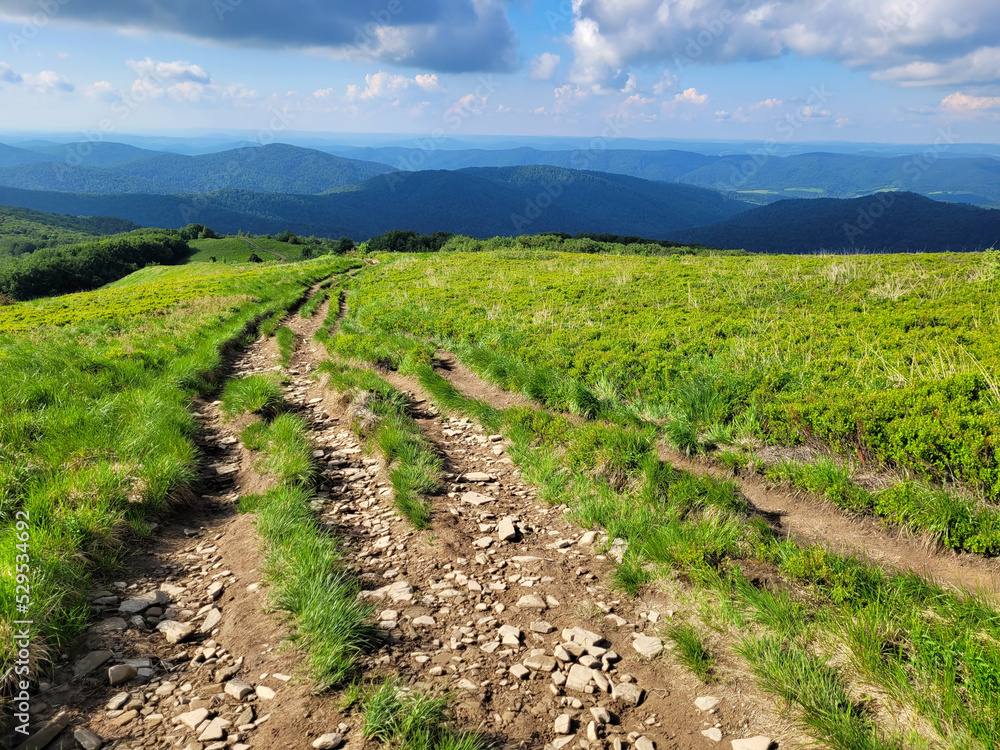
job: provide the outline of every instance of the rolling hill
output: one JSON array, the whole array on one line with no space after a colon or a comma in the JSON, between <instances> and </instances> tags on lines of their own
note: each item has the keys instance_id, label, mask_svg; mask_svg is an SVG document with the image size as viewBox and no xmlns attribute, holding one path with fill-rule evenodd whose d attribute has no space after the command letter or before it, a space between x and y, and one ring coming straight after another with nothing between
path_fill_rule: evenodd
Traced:
<instances>
[{"instance_id":1,"label":"rolling hill","mask_svg":"<svg viewBox=\"0 0 1000 750\"><path fill-rule=\"evenodd\" d=\"M849 200L828 199L784 200L749 211L713 226L690 229L677 232L674 239L717 247L744 249L751 252L795 253L828 251L873 252L958 251L980 250L1000 245L1000 210L934 201L916 193L891 192Z\"/></svg>"},{"instance_id":2,"label":"rolling hill","mask_svg":"<svg viewBox=\"0 0 1000 750\"><path fill-rule=\"evenodd\" d=\"M79 242L99 236L128 232L137 228L135 224L124 219L105 217L82 217L45 213L24 208L0 206L0 256L17 256L32 252L40 248L52 247Z\"/></svg>"},{"instance_id":3,"label":"rolling hill","mask_svg":"<svg viewBox=\"0 0 1000 750\"><path fill-rule=\"evenodd\" d=\"M64 145L61 160L53 161L33 152L25 151L32 159L13 154L10 159L23 158L0 167L0 185L19 189L100 194L140 193L151 194L199 193L223 189L235 189L274 193L314 194L363 181L395 170L387 165L347 159L318 151L280 144L232 150L198 156L149 152L120 144L101 144L94 151L95 158L85 159L79 166L66 162ZM136 152L151 154L134 158Z\"/></svg>"},{"instance_id":4,"label":"rolling hill","mask_svg":"<svg viewBox=\"0 0 1000 750\"><path fill-rule=\"evenodd\" d=\"M148 226L178 228L197 221L222 232L248 231L264 234L290 229L300 234L338 237L344 235L360 240L397 228L425 232L447 231L481 237L548 231L603 232L665 238L680 229L723 221L747 209L747 205L709 190L690 186L648 181L617 175L571 171L552 167L517 167L501 169L392 173L321 195L298 195L227 189L196 195L102 195L0 188L0 203L85 215L112 215Z\"/></svg>"}]
</instances>

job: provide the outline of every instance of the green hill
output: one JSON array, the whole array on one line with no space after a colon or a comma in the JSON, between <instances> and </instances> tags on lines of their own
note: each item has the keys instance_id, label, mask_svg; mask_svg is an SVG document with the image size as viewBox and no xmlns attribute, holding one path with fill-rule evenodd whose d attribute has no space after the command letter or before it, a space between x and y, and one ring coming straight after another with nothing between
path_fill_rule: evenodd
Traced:
<instances>
[{"instance_id":1,"label":"green hill","mask_svg":"<svg viewBox=\"0 0 1000 750\"><path fill-rule=\"evenodd\" d=\"M102 217L83 217L46 213L24 208L0 206L0 256L16 256L32 252L40 248L52 247L83 241L90 238L130 231L138 227L131 222L120 218Z\"/></svg>"}]
</instances>

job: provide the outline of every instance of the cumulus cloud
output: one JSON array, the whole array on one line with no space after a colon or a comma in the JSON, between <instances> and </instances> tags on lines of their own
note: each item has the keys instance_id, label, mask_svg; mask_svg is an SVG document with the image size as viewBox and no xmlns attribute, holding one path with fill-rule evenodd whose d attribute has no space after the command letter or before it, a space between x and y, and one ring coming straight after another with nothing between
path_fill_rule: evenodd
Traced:
<instances>
[{"instance_id":1,"label":"cumulus cloud","mask_svg":"<svg viewBox=\"0 0 1000 750\"><path fill-rule=\"evenodd\" d=\"M680 104L690 104L698 106L706 104L709 100L709 96L698 92L696 88L689 88L675 95L674 102Z\"/></svg>"},{"instance_id":2,"label":"cumulus cloud","mask_svg":"<svg viewBox=\"0 0 1000 750\"><path fill-rule=\"evenodd\" d=\"M23 77L17 73L6 63L0 62L0 82L4 82L16 84L23 82Z\"/></svg>"},{"instance_id":3,"label":"cumulus cloud","mask_svg":"<svg viewBox=\"0 0 1000 750\"><path fill-rule=\"evenodd\" d=\"M94 100L109 103L119 101L123 98L123 94L108 81L98 81L85 89L85 95Z\"/></svg>"},{"instance_id":4,"label":"cumulus cloud","mask_svg":"<svg viewBox=\"0 0 1000 750\"><path fill-rule=\"evenodd\" d=\"M1000 82L996 53L996 40L1000 35L1000 3L990 0L841 0L837 3L803 0L574 0L573 28L567 40L575 55L570 78L580 85L600 85L619 76L626 65L671 63L675 69L692 64L713 64L773 58L790 52L836 60L849 66L866 68L885 81L907 85L929 85Z\"/></svg>"},{"instance_id":5,"label":"cumulus cloud","mask_svg":"<svg viewBox=\"0 0 1000 750\"><path fill-rule=\"evenodd\" d=\"M180 61L167 62L163 61L155 61L148 57L144 61L128 60L127 65L134 70L139 77L157 83L169 82L176 83L192 82L202 84L207 84L211 82L211 77L203 68L190 62Z\"/></svg>"},{"instance_id":6,"label":"cumulus cloud","mask_svg":"<svg viewBox=\"0 0 1000 750\"><path fill-rule=\"evenodd\" d=\"M546 52L535 57L532 61L530 67L530 77L532 80L543 81L551 80L555 75L561 60L560 55Z\"/></svg>"},{"instance_id":7,"label":"cumulus cloud","mask_svg":"<svg viewBox=\"0 0 1000 750\"><path fill-rule=\"evenodd\" d=\"M365 78L366 83L364 88L354 84L348 86L346 97L349 101L391 100L397 99L409 89L415 89L426 92L433 92L443 90L437 75L431 74L418 75L413 78L407 78L406 76L380 71L374 74L368 74ZM314 92L316 98L324 98L329 95L330 89Z\"/></svg>"},{"instance_id":8,"label":"cumulus cloud","mask_svg":"<svg viewBox=\"0 0 1000 750\"><path fill-rule=\"evenodd\" d=\"M24 83L41 93L51 93L56 92L65 93L74 92L75 86L66 77L54 71L43 71L37 74L24 74L23 79Z\"/></svg>"},{"instance_id":9,"label":"cumulus cloud","mask_svg":"<svg viewBox=\"0 0 1000 750\"><path fill-rule=\"evenodd\" d=\"M944 98L941 104L944 109L954 112L961 113L973 113L994 110L1000 110L1000 97L971 96L960 92L956 92Z\"/></svg>"},{"instance_id":10,"label":"cumulus cloud","mask_svg":"<svg viewBox=\"0 0 1000 750\"><path fill-rule=\"evenodd\" d=\"M52 23L79 21L126 31L167 32L202 40L242 47L324 50L341 56L412 65L440 72L505 71L514 68L515 37L507 19L507 0L354 0L329 4L320 0L212 0L77 0L62 4ZM38 12L38 0L4 0L0 18L23 21Z\"/></svg>"}]
</instances>

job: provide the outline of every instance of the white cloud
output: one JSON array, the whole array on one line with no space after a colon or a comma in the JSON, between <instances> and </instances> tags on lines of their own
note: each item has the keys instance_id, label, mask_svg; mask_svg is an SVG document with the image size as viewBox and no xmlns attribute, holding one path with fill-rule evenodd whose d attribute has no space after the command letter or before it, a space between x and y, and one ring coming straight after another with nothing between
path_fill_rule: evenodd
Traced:
<instances>
[{"instance_id":1,"label":"white cloud","mask_svg":"<svg viewBox=\"0 0 1000 750\"><path fill-rule=\"evenodd\" d=\"M408 89L415 88L425 92L433 92L443 90L437 75L418 75L411 79L403 75L386 73L384 70L377 73L366 75L365 79L366 83L364 88L354 84L348 85L346 97L349 101L392 100L398 100ZM326 89L313 94L319 98L326 97Z\"/></svg>"},{"instance_id":2,"label":"white cloud","mask_svg":"<svg viewBox=\"0 0 1000 750\"><path fill-rule=\"evenodd\" d=\"M636 77L633 73L629 73L625 84L620 91L625 94L631 94L638 91L638 82Z\"/></svg>"},{"instance_id":3,"label":"white cloud","mask_svg":"<svg viewBox=\"0 0 1000 750\"><path fill-rule=\"evenodd\" d=\"M85 89L85 95L89 98L99 101L111 103L112 102L120 101L123 97L122 93L117 89L108 81L98 81Z\"/></svg>"},{"instance_id":4,"label":"white cloud","mask_svg":"<svg viewBox=\"0 0 1000 750\"><path fill-rule=\"evenodd\" d=\"M149 80L158 84L191 82L203 84L211 84L211 78L207 72L199 66L185 61L175 61L171 62L155 61L148 57L144 61L128 60L127 65L133 69L140 78Z\"/></svg>"},{"instance_id":5,"label":"white cloud","mask_svg":"<svg viewBox=\"0 0 1000 750\"><path fill-rule=\"evenodd\" d=\"M0 62L0 81L10 83L20 83L23 81L23 77L17 73L6 63Z\"/></svg>"},{"instance_id":6,"label":"white cloud","mask_svg":"<svg viewBox=\"0 0 1000 750\"><path fill-rule=\"evenodd\" d=\"M941 63L919 61L893 67L873 74L874 79L898 84L904 86L929 86L973 84L988 84L1000 82L1000 47L983 47L964 56Z\"/></svg>"},{"instance_id":7,"label":"white cloud","mask_svg":"<svg viewBox=\"0 0 1000 750\"><path fill-rule=\"evenodd\" d=\"M784 103L782 100L775 98L769 98L754 104L749 108L756 110L773 109L780 106Z\"/></svg>"},{"instance_id":8,"label":"white cloud","mask_svg":"<svg viewBox=\"0 0 1000 750\"><path fill-rule=\"evenodd\" d=\"M673 74L670 70L665 70L658 81L653 88L653 93L658 96L662 96L666 93L675 89L679 83L677 76Z\"/></svg>"},{"instance_id":9,"label":"white cloud","mask_svg":"<svg viewBox=\"0 0 1000 750\"><path fill-rule=\"evenodd\" d=\"M706 104L709 100L709 95L698 93L697 89L692 87L685 90L681 93L676 94L673 101L679 104L690 104L698 106Z\"/></svg>"},{"instance_id":10,"label":"white cloud","mask_svg":"<svg viewBox=\"0 0 1000 750\"><path fill-rule=\"evenodd\" d=\"M485 112L485 108L488 100L487 96L478 96L473 92L462 97L451 105L446 112L446 116L451 117L460 117L464 119L473 116L481 115Z\"/></svg>"},{"instance_id":11,"label":"white cloud","mask_svg":"<svg viewBox=\"0 0 1000 750\"><path fill-rule=\"evenodd\" d=\"M561 60L560 55L546 52L537 56L532 60L530 68L530 77L532 80L543 81L551 80L555 75Z\"/></svg>"},{"instance_id":12,"label":"white cloud","mask_svg":"<svg viewBox=\"0 0 1000 750\"><path fill-rule=\"evenodd\" d=\"M573 0L573 30L566 39L575 56L569 79L581 85L599 86L616 79L627 65L671 64L675 71L688 65L775 58L790 52L807 57L822 57L871 70L876 78L901 85L927 85L1000 84L997 40L1000 36L1000 4L993 0L721 0Z\"/></svg>"},{"instance_id":13,"label":"white cloud","mask_svg":"<svg viewBox=\"0 0 1000 750\"><path fill-rule=\"evenodd\" d=\"M554 106L555 112L560 113L566 113L575 108L589 97L589 92L578 87L567 84L554 90L555 101Z\"/></svg>"},{"instance_id":14,"label":"white cloud","mask_svg":"<svg viewBox=\"0 0 1000 750\"><path fill-rule=\"evenodd\" d=\"M54 71L43 71L37 74L24 74L23 81L38 92L45 93L59 92L68 93L75 90L75 86L64 76Z\"/></svg>"},{"instance_id":15,"label":"white cloud","mask_svg":"<svg viewBox=\"0 0 1000 750\"><path fill-rule=\"evenodd\" d=\"M973 113L992 110L1000 110L1000 97L988 97L967 95L961 92L956 92L944 98L941 103L942 108L953 112L962 113Z\"/></svg>"}]
</instances>

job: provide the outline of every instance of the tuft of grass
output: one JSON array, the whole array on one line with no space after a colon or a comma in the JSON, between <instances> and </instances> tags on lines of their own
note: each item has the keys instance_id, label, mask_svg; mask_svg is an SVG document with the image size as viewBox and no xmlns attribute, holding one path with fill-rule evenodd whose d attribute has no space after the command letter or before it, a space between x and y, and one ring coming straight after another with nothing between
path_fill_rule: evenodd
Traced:
<instances>
[{"instance_id":1,"label":"tuft of grass","mask_svg":"<svg viewBox=\"0 0 1000 750\"><path fill-rule=\"evenodd\" d=\"M653 580L653 575L643 567L643 562L641 558L626 556L621 565L616 568L613 574L614 586L632 596L637 596L642 587Z\"/></svg>"},{"instance_id":2,"label":"tuft of grass","mask_svg":"<svg viewBox=\"0 0 1000 750\"><path fill-rule=\"evenodd\" d=\"M259 335L266 337L270 337L274 335L281 322L287 315L286 310L279 310L272 315L264 319L258 328Z\"/></svg>"},{"instance_id":3,"label":"tuft of grass","mask_svg":"<svg viewBox=\"0 0 1000 750\"><path fill-rule=\"evenodd\" d=\"M767 690L776 694L800 711L799 722L803 729L818 741L837 750L902 750L902 745L894 739L885 737L877 728L868 710L851 699L844 686L841 676L833 669L795 643L769 636L744 638L735 648L748 662L759 684Z\"/></svg>"},{"instance_id":4,"label":"tuft of grass","mask_svg":"<svg viewBox=\"0 0 1000 750\"><path fill-rule=\"evenodd\" d=\"M328 288L321 288L317 293L304 303L300 309L300 315L304 318L309 318L314 316L321 305L325 303L331 297L332 291Z\"/></svg>"},{"instance_id":5,"label":"tuft of grass","mask_svg":"<svg viewBox=\"0 0 1000 750\"><path fill-rule=\"evenodd\" d=\"M285 403L280 386L272 378L261 375L254 375L231 380L226 383L222 396L222 409L228 416L235 416L246 413L253 413L268 417L273 416L285 407Z\"/></svg>"},{"instance_id":6,"label":"tuft of grass","mask_svg":"<svg viewBox=\"0 0 1000 750\"><path fill-rule=\"evenodd\" d=\"M398 678L390 678L370 688L360 700L360 706L363 719L362 734L365 739L384 745L391 745L402 750L486 750L492 746L486 739L473 733L457 732L452 725L451 696L429 693L405 687Z\"/></svg>"},{"instance_id":7,"label":"tuft of grass","mask_svg":"<svg viewBox=\"0 0 1000 750\"><path fill-rule=\"evenodd\" d=\"M285 367L289 367L297 342L297 337L293 330L286 326L282 326L277 329L275 333L275 338L278 345L282 363Z\"/></svg>"},{"instance_id":8,"label":"tuft of grass","mask_svg":"<svg viewBox=\"0 0 1000 750\"><path fill-rule=\"evenodd\" d=\"M696 629L687 623L673 625L665 631L668 637L675 645L677 658L704 682L708 683L714 680L713 670L714 658L704 644Z\"/></svg>"}]
</instances>

